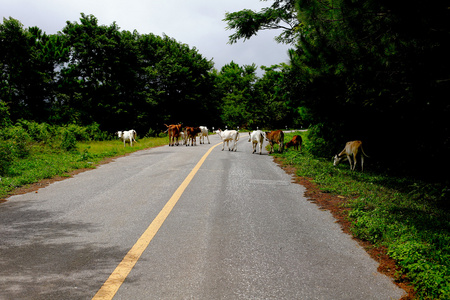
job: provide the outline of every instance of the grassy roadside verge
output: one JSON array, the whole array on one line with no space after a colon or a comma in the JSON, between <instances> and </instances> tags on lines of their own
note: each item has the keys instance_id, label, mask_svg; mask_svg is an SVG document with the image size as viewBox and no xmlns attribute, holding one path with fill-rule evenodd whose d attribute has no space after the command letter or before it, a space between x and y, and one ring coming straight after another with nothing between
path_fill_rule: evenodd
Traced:
<instances>
[{"instance_id":1,"label":"grassy roadside verge","mask_svg":"<svg viewBox=\"0 0 450 300\"><path fill-rule=\"evenodd\" d=\"M400 268L402 273L398 273L398 280L404 274L409 281L413 283L417 299L450 299L450 213L448 207L448 187L440 183L428 183L408 178L398 178L370 172L370 159L366 161L365 172L355 171L350 171L347 161L334 168L331 160L317 159L308 154L308 146L307 133L301 133L305 142L305 148L301 153L291 150L281 154L276 154L284 163L295 167L297 176L309 178L318 185L322 192L338 195L343 198L342 206L347 208L347 218L352 222L351 231L358 238L386 248L390 257L394 259ZM296 133L286 134L285 140L289 140Z\"/></svg>"},{"instance_id":2,"label":"grassy roadside verge","mask_svg":"<svg viewBox=\"0 0 450 300\"><path fill-rule=\"evenodd\" d=\"M106 141L84 142L77 142L75 150L67 151L41 143L33 143L27 146L28 154L23 158L13 160L9 166L7 175L1 177L0 184L0 199L3 199L17 188L32 184L44 179L49 179L57 176L68 177L70 172L78 169L93 168L106 158L123 155L140 150L164 145L168 143L167 137L163 138L146 138L140 139L130 147L128 143L125 148L120 140Z\"/></svg>"},{"instance_id":3,"label":"grassy roadside verge","mask_svg":"<svg viewBox=\"0 0 450 300\"><path fill-rule=\"evenodd\" d=\"M450 216L447 187L440 183L427 183L408 178L396 178L370 171L370 159L367 160L365 172L350 171L346 162L334 168L330 160L317 159L308 154L308 142L306 133L300 133L303 137L305 146L302 152L292 150L275 155L294 167L298 176L310 178L317 184L324 193L339 195L342 199L342 206L346 208L347 217L352 223L351 231L356 237L386 248L391 258L395 259L402 273L398 273L398 281L404 273L416 289L417 299L450 299ZM131 148L118 141L77 142L75 149L68 151L43 143L34 143L27 145L27 155L20 159L12 161L8 168L8 174L1 177L0 184L0 199L4 198L16 188L57 176L69 176L68 173L76 169L93 168L106 158L119 156L139 150L167 144L167 138L142 138ZM286 140L299 133L286 134Z\"/></svg>"}]
</instances>

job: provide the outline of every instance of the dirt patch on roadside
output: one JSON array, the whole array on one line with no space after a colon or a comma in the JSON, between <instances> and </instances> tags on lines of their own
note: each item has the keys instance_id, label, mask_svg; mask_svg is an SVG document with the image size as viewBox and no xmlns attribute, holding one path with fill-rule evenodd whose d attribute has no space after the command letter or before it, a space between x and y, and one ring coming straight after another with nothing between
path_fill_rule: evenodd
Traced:
<instances>
[{"instance_id":1,"label":"dirt patch on roadside","mask_svg":"<svg viewBox=\"0 0 450 300\"><path fill-rule=\"evenodd\" d=\"M384 247L376 247L369 242L360 239L353 236L350 230L351 226L351 223L347 217L349 209L342 205L348 200L344 197L322 192L317 185L313 182L311 178L306 178L297 176L295 167L284 164L282 158L274 157L274 161L287 173L293 176L293 181L305 187L306 188L305 195L306 198L317 205L322 209L330 211L344 232L352 236L352 238L360 244L373 259L379 263L378 271L392 278L395 284L404 290L406 294L400 300L408 300L415 299L415 293L412 284L403 276L397 275L400 269L396 264L394 260L387 255L387 249Z\"/></svg>"}]
</instances>

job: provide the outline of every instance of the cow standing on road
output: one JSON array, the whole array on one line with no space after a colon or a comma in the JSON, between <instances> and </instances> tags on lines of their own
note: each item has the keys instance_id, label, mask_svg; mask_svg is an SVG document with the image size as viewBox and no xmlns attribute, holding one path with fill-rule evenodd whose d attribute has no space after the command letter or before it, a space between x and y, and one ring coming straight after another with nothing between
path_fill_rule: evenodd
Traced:
<instances>
[{"instance_id":1,"label":"cow standing on road","mask_svg":"<svg viewBox=\"0 0 450 300\"><path fill-rule=\"evenodd\" d=\"M201 131L199 135L200 144L204 144L205 142L204 143L204 138L206 137L208 141L208 144L210 144L210 142L208 134L209 134L208 129L206 126L199 126L199 127Z\"/></svg>"},{"instance_id":2,"label":"cow standing on road","mask_svg":"<svg viewBox=\"0 0 450 300\"><path fill-rule=\"evenodd\" d=\"M237 151L237 142L239 139L239 132L235 130L227 130L223 131L220 129L215 132L221 137L221 138L223 142L222 152L224 149L225 143L227 143L228 149L230 151ZM234 143L232 147L230 149L229 142L233 142Z\"/></svg>"},{"instance_id":3,"label":"cow standing on road","mask_svg":"<svg viewBox=\"0 0 450 300\"><path fill-rule=\"evenodd\" d=\"M179 140L181 129L182 124L172 125L168 125L164 124L168 129L167 128L169 139L169 146L179 145L178 138Z\"/></svg>"},{"instance_id":4,"label":"cow standing on road","mask_svg":"<svg viewBox=\"0 0 450 300\"><path fill-rule=\"evenodd\" d=\"M198 127L186 127L185 132L185 133L187 140L186 146L189 146L189 143L191 143L191 147L192 146L196 145L196 139L197 135L201 132L201 129Z\"/></svg>"},{"instance_id":5,"label":"cow standing on road","mask_svg":"<svg viewBox=\"0 0 450 300\"><path fill-rule=\"evenodd\" d=\"M261 130L257 130L250 133L249 131L249 142L252 142L253 151L252 154L256 152L256 148L258 144L259 146L259 153L261 156L262 150L265 134Z\"/></svg>"}]
</instances>

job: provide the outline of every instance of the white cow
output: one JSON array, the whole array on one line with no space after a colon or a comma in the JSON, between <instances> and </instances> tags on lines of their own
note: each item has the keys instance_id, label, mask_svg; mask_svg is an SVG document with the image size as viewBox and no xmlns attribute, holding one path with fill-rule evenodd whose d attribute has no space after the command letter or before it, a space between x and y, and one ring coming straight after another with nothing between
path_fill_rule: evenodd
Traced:
<instances>
[{"instance_id":1,"label":"white cow","mask_svg":"<svg viewBox=\"0 0 450 300\"><path fill-rule=\"evenodd\" d=\"M239 139L239 132L235 130L227 130L223 131L220 129L215 132L222 138L223 142L222 152L224 149L225 143L227 143L228 150L231 151L237 151L237 142ZM234 143L231 149L230 150L229 142L233 142Z\"/></svg>"},{"instance_id":2,"label":"white cow","mask_svg":"<svg viewBox=\"0 0 450 300\"><path fill-rule=\"evenodd\" d=\"M259 153L261 156L263 144L265 136L265 133L260 130L256 130L251 133L249 131L249 138L248 142L252 142L253 152L251 153L255 153L257 145L259 145Z\"/></svg>"},{"instance_id":3,"label":"white cow","mask_svg":"<svg viewBox=\"0 0 450 300\"><path fill-rule=\"evenodd\" d=\"M130 146L133 146L133 141L137 142L136 141L136 138L137 134L135 130L133 128L132 130L126 131L120 131L116 132L116 133L121 141L122 140L124 143L124 148L126 144L126 143L130 143Z\"/></svg>"},{"instance_id":4,"label":"white cow","mask_svg":"<svg viewBox=\"0 0 450 300\"><path fill-rule=\"evenodd\" d=\"M182 145L186 145L187 144L187 140L186 135L184 131L180 131L180 138L182 141Z\"/></svg>"},{"instance_id":5,"label":"white cow","mask_svg":"<svg viewBox=\"0 0 450 300\"><path fill-rule=\"evenodd\" d=\"M200 144L204 144L204 137L206 137L208 141L208 144L210 144L210 142L208 134L208 128L205 126L199 126L199 127L201 130L200 135L199 133Z\"/></svg>"}]
</instances>

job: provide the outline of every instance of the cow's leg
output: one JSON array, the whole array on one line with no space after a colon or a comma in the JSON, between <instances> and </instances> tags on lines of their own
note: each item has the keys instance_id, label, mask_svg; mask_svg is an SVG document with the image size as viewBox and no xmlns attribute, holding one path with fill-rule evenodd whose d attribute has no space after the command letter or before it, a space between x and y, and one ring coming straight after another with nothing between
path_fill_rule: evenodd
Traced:
<instances>
[{"instance_id":1,"label":"cow's leg","mask_svg":"<svg viewBox=\"0 0 450 300\"><path fill-rule=\"evenodd\" d=\"M350 168L350 170L352 170L352 166L353 168L352 163L351 156L347 154L347 158L349 162Z\"/></svg>"},{"instance_id":2,"label":"cow's leg","mask_svg":"<svg viewBox=\"0 0 450 300\"><path fill-rule=\"evenodd\" d=\"M361 171L363 172L364 157L364 156L361 152Z\"/></svg>"},{"instance_id":3,"label":"cow's leg","mask_svg":"<svg viewBox=\"0 0 450 300\"><path fill-rule=\"evenodd\" d=\"M209 137L210 136L206 135L208 142L209 145L210 143Z\"/></svg>"}]
</instances>

